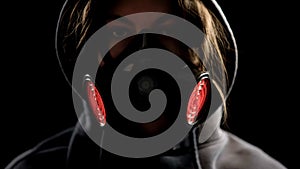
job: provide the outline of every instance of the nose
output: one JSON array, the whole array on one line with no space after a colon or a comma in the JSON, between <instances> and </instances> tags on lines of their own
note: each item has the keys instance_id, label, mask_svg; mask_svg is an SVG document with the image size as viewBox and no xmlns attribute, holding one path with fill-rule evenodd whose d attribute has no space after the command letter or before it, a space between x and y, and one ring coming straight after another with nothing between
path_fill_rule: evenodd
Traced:
<instances>
[{"instance_id":1,"label":"nose","mask_svg":"<svg viewBox=\"0 0 300 169\"><path fill-rule=\"evenodd\" d=\"M140 31L141 35L140 33L141 43L141 44L140 48L143 49L147 48L150 44L148 41L150 41L150 36L149 38L150 34L148 32L147 34L147 29L144 29Z\"/></svg>"},{"instance_id":2,"label":"nose","mask_svg":"<svg viewBox=\"0 0 300 169\"><path fill-rule=\"evenodd\" d=\"M145 33L143 34L142 35L142 43L141 48L144 49L148 47L149 45L148 39L149 35Z\"/></svg>"},{"instance_id":3,"label":"nose","mask_svg":"<svg viewBox=\"0 0 300 169\"><path fill-rule=\"evenodd\" d=\"M150 48L159 47L159 42L156 37L157 35L151 33L150 34L148 29L143 29L142 31L141 29L139 36L139 40L138 40L140 44L139 47L139 49L143 49Z\"/></svg>"}]
</instances>

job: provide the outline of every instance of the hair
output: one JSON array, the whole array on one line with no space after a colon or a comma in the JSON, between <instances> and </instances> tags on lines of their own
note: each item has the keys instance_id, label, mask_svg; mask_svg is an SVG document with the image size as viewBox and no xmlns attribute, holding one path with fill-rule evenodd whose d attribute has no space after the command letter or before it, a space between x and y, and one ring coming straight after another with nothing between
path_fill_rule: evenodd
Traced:
<instances>
[{"instance_id":1,"label":"hair","mask_svg":"<svg viewBox=\"0 0 300 169\"><path fill-rule=\"evenodd\" d=\"M228 83L228 75L226 67L226 63L227 51L230 50L230 44L227 38L227 33L222 24L211 10L209 10L201 0L177 0L177 5L185 14L190 16L197 25L201 28L205 35L207 40L201 45L204 53L204 62L217 70L210 70L210 74L214 74L217 72L224 72L222 77L213 76L212 82L216 87L223 101L224 110L223 117L223 125L227 118L226 94L223 89L227 89ZM67 20L69 23L61 23L63 33L59 36L62 38L62 49L65 54L66 61L72 61L79 54L79 50L87 39L96 31L97 25L99 27L105 23L101 23L101 16L95 16L94 13L99 10L106 10L104 9L99 9L99 4L94 0L80 0L73 3L72 8L65 9L62 20ZM97 18L97 23L92 21ZM102 3L100 6L104 6Z\"/></svg>"}]
</instances>

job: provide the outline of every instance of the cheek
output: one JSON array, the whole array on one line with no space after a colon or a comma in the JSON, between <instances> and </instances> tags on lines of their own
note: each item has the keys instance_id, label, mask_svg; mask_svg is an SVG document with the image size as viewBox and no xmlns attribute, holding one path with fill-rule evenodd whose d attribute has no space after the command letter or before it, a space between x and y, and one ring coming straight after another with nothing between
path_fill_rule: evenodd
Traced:
<instances>
[{"instance_id":1,"label":"cheek","mask_svg":"<svg viewBox=\"0 0 300 169\"><path fill-rule=\"evenodd\" d=\"M114 59L118 57L122 52L123 51L124 51L129 44L130 43L130 39L126 39L128 40L123 40L120 42L116 44L116 41L114 40L110 41L109 45L110 49L110 51L109 51L112 58Z\"/></svg>"},{"instance_id":2,"label":"cheek","mask_svg":"<svg viewBox=\"0 0 300 169\"><path fill-rule=\"evenodd\" d=\"M112 58L116 58L125 48L125 47L127 44L127 43L123 41L113 46L112 45L116 43L112 42L111 42L109 46L110 46L110 54Z\"/></svg>"},{"instance_id":3,"label":"cheek","mask_svg":"<svg viewBox=\"0 0 300 169\"><path fill-rule=\"evenodd\" d=\"M186 60L190 57L189 56L188 48L184 45L178 41L172 40L174 39L166 38L162 38L164 39L160 39L160 43L163 47L164 48L173 53L177 56L179 56L181 59Z\"/></svg>"},{"instance_id":4,"label":"cheek","mask_svg":"<svg viewBox=\"0 0 300 169\"><path fill-rule=\"evenodd\" d=\"M180 50L181 49L180 44L171 39L167 38L164 38L159 40L163 47L167 49L173 53L178 56L181 53Z\"/></svg>"}]
</instances>

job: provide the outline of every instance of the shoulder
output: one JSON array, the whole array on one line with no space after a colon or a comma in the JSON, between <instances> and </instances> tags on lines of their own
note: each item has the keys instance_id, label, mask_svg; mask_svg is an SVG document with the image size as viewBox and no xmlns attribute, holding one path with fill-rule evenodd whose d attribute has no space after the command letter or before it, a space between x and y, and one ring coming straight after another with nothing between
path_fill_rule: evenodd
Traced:
<instances>
[{"instance_id":1,"label":"shoulder","mask_svg":"<svg viewBox=\"0 0 300 169\"><path fill-rule=\"evenodd\" d=\"M227 135L228 140L220 157L221 166L226 166L221 168L229 168L250 169L287 169L281 163L269 155L261 149L251 144L231 133L224 131L225 135Z\"/></svg>"},{"instance_id":2,"label":"shoulder","mask_svg":"<svg viewBox=\"0 0 300 169\"><path fill-rule=\"evenodd\" d=\"M68 149L68 147L69 141L73 131L73 128L69 128L41 142L33 148L26 151L16 157L7 165L5 169L29 169L41 168L45 169L50 168L63 168L60 166L64 165Z\"/></svg>"}]
</instances>

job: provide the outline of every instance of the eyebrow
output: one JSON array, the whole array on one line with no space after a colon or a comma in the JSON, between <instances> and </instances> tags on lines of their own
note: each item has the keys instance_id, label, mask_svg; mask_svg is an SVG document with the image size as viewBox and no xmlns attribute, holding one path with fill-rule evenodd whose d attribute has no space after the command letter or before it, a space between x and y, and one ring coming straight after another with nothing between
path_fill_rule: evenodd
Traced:
<instances>
[{"instance_id":1,"label":"eyebrow","mask_svg":"<svg viewBox=\"0 0 300 169\"><path fill-rule=\"evenodd\" d=\"M132 22L126 17L119 15L114 14L110 14L107 18L107 20L106 18L107 23L115 20L118 19L118 21L119 21L125 24L131 25L131 26L135 24ZM171 20L170 16L166 15L164 15L160 17L155 21L154 25L155 24L160 24L169 20Z\"/></svg>"},{"instance_id":2,"label":"eyebrow","mask_svg":"<svg viewBox=\"0 0 300 169\"><path fill-rule=\"evenodd\" d=\"M106 20L108 22L114 21L114 20L118 19L118 21L122 22L122 23L130 25L135 25L127 18L119 15L111 14L110 14Z\"/></svg>"},{"instance_id":3,"label":"eyebrow","mask_svg":"<svg viewBox=\"0 0 300 169\"><path fill-rule=\"evenodd\" d=\"M175 20L169 17L171 16L165 14L164 15L158 18L155 22L155 24L160 24L165 22L169 20Z\"/></svg>"}]
</instances>

